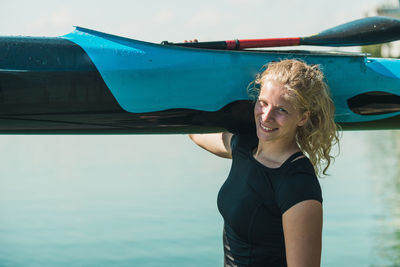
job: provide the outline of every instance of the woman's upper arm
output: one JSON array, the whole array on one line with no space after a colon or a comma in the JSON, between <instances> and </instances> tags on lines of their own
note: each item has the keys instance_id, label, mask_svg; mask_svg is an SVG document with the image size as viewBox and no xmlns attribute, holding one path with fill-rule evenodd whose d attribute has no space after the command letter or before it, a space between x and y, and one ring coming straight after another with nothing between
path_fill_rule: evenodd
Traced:
<instances>
[{"instance_id":1,"label":"woman's upper arm","mask_svg":"<svg viewBox=\"0 0 400 267\"><path fill-rule=\"evenodd\" d=\"M306 200L301 202L300 202L290 208L283 214L282 219L285 242L287 263L288 267L309 267L320 266L322 239L322 203L316 200Z\"/></svg>"},{"instance_id":2,"label":"woman's upper arm","mask_svg":"<svg viewBox=\"0 0 400 267\"><path fill-rule=\"evenodd\" d=\"M232 133L226 132L219 132L221 133L199 134L190 134L189 137L198 145L208 151L218 156L225 158L232 158L231 144Z\"/></svg>"}]
</instances>

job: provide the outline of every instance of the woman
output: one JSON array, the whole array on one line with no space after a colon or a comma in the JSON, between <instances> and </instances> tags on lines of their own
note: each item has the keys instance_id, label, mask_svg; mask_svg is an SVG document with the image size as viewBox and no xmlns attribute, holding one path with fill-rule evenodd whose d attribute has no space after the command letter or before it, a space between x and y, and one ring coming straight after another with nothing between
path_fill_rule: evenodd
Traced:
<instances>
[{"instance_id":1,"label":"woman","mask_svg":"<svg viewBox=\"0 0 400 267\"><path fill-rule=\"evenodd\" d=\"M304 266L308 267L320 266L322 226L322 197L317 175L325 174L332 158L329 154L334 143L338 141L337 127L334 121L334 106L327 89L322 72L315 66L311 66L296 60L285 60L269 64L267 69L252 83L257 95L254 111L256 126L256 135L234 135L228 132L212 134L193 134L189 137L201 147L221 157L233 159L230 173L218 195L218 208L224 219L224 266L287 266L291 267Z\"/></svg>"}]
</instances>

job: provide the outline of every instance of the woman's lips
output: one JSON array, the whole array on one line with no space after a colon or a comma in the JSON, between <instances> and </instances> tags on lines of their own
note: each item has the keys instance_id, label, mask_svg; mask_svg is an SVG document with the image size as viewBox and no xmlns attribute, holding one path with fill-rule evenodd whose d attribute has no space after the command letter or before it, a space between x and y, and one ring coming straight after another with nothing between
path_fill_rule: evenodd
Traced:
<instances>
[{"instance_id":1,"label":"woman's lips","mask_svg":"<svg viewBox=\"0 0 400 267\"><path fill-rule=\"evenodd\" d=\"M272 132L278 129L279 128L273 128L262 125L261 121L260 123L260 126L264 131L268 132Z\"/></svg>"}]
</instances>

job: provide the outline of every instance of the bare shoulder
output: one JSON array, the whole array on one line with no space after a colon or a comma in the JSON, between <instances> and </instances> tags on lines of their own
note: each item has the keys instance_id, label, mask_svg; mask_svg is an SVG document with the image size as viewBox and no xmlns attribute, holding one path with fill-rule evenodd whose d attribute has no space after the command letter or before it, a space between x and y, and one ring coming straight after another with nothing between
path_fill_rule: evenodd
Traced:
<instances>
[{"instance_id":1,"label":"bare shoulder","mask_svg":"<svg viewBox=\"0 0 400 267\"><path fill-rule=\"evenodd\" d=\"M206 150L218 156L225 158L232 158L232 153L230 144L232 136L232 133L228 132L219 132L221 133L198 134L190 134L189 136L194 143Z\"/></svg>"}]
</instances>

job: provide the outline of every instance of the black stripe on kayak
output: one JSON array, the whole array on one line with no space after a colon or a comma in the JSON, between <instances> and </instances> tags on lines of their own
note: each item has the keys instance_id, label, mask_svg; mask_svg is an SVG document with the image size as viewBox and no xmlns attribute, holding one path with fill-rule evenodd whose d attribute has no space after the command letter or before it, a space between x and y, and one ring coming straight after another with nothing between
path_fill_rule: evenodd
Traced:
<instances>
[{"instance_id":1,"label":"black stripe on kayak","mask_svg":"<svg viewBox=\"0 0 400 267\"><path fill-rule=\"evenodd\" d=\"M129 113L125 112L111 113L78 113L52 114L51 116L47 114L26 114L18 116L0 116L0 134L112 134L147 134L168 133L173 134L178 133L201 132L212 132L228 130L232 132L243 132L245 133L254 132L255 128L252 103L248 101L236 101L215 112L211 112L187 109L174 109L156 112L144 113Z\"/></svg>"},{"instance_id":2,"label":"black stripe on kayak","mask_svg":"<svg viewBox=\"0 0 400 267\"><path fill-rule=\"evenodd\" d=\"M81 47L70 41L59 38L6 37L0 37L0 116L19 116L37 114L47 114L51 116L57 113L73 113L110 112L124 112L105 84L101 76L87 54Z\"/></svg>"},{"instance_id":3,"label":"black stripe on kayak","mask_svg":"<svg viewBox=\"0 0 400 267\"><path fill-rule=\"evenodd\" d=\"M400 129L400 115L398 115L389 118L371 121L363 122L362 122L340 123L341 126L343 130L396 130Z\"/></svg>"}]
</instances>

